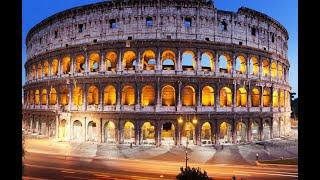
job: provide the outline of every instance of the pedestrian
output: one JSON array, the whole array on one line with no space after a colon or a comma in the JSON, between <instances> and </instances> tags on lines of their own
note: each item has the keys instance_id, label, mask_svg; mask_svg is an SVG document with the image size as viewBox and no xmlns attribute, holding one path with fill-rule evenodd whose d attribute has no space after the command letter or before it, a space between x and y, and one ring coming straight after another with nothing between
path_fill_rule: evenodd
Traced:
<instances>
[{"instance_id":1,"label":"pedestrian","mask_svg":"<svg viewBox=\"0 0 320 180\"><path fill-rule=\"evenodd\" d=\"M266 150L266 144L264 144L264 150Z\"/></svg>"},{"instance_id":2,"label":"pedestrian","mask_svg":"<svg viewBox=\"0 0 320 180\"><path fill-rule=\"evenodd\" d=\"M221 147L222 151L224 147L222 143Z\"/></svg>"},{"instance_id":3,"label":"pedestrian","mask_svg":"<svg viewBox=\"0 0 320 180\"><path fill-rule=\"evenodd\" d=\"M132 148L132 141L130 144L130 148Z\"/></svg>"},{"instance_id":4,"label":"pedestrian","mask_svg":"<svg viewBox=\"0 0 320 180\"><path fill-rule=\"evenodd\" d=\"M258 161L259 157L258 153L256 153L256 161Z\"/></svg>"}]
</instances>

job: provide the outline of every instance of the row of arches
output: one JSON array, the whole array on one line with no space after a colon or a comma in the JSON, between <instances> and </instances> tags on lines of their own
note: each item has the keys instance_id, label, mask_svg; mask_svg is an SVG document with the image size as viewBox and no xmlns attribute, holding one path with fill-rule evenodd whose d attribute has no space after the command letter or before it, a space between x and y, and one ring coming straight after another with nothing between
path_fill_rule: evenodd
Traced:
<instances>
[{"instance_id":1,"label":"row of arches","mask_svg":"<svg viewBox=\"0 0 320 180\"><path fill-rule=\"evenodd\" d=\"M102 100L104 105L116 105L117 101L117 96L120 95L121 97L120 101L122 105L135 105L137 102L136 89L130 85L126 85L121 89L121 93L117 95L117 91L115 86L111 85L106 86L103 90L102 97L100 95L98 87L93 85L87 89L86 98L82 87L78 86L73 89L71 94L67 88L62 88L59 95L61 105L69 105L69 98L71 98L73 105L80 106L82 105L85 97L87 105L99 105L100 103L99 98L103 98ZM272 107L287 107L289 104L289 91L283 90L273 90L272 93L270 88L263 88L263 90L259 87L255 87L251 89L250 95L245 87L241 87L236 90L235 96L235 107L247 107L248 105L249 95L251 100L250 103L252 107L270 107L272 102ZM200 102L202 106L214 106L218 95L219 99L219 103L220 107L229 107L233 106L233 94L232 89L226 86L221 88L218 94L213 87L207 85L202 88ZM32 90L28 91L28 104L43 105L54 105L58 103L58 96L56 88L51 88L49 92L45 89L40 90L38 89L34 91ZM171 85L166 85L161 88L160 99L163 106L177 106L177 97L176 88ZM156 104L156 89L151 85L146 85L141 88L140 102L142 106L152 106ZM196 99L198 98L196 94L196 90L192 85L187 85L182 88L181 95L181 104L184 106L196 106L197 104Z\"/></svg>"},{"instance_id":2,"label":"row of arches","mask_svg":"<svg viewBox=\"0 0 320 180\"><path fill-rule=\"evenodd\" d=\"M178 70L181 63L182 70L187 71L197 70L210 71L217 71L227 73L232 73L233 69L235 73L240 74L249 74L258 76L261 70L262 76L270 76L274 78L279 77L280 80L286 78L288 70L285 66L273 60L263 59L259 60L257 56L252 56L248 61L245 55L237 55L234 60L230 54L224 53L219 54L217 61L213 52L209 51L201 52L198 63L196 54L194 51L190 50L183 51L181 55L181 61L179 63L177 53L171 50L165 50L161 53L159 64L162 70ZM49 64L49 60L45 60L36 64L32 64L27 70L27 75L29 80L37 79L41 79L42 77L55 76L59 74L68 74L74 72L79 73L83 73L87 70L89 72L97 72L101 69L104 71L116 71L118 62L118 58L121 58L121 69L128 70L135 70L141 67L142 70L155 70L157 65L156 52L150 49L142 52L139 62L139 57L135 51L131 50L125 51L122 56L117 54L117 52L113 51L107 52L103 58L101 54L95 52L88 54L88 59L86 62L86 56L82 54L76 55L73 60L69 55L62 57L60 62L58 58L54 58ZM216 69L216 64L219 67ZM102 68L99 67L103 64Z\"/></svg>"}]
</instances>

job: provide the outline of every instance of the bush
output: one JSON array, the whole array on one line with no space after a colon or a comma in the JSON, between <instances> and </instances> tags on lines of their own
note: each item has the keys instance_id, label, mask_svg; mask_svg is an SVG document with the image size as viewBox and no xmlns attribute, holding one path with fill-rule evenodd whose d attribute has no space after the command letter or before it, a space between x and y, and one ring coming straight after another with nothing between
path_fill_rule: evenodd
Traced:
<instances>
[{"instance_id":1,"label":"bush","mask_svg":"<svg viewBox=\"0 0 320 180\"><path fill-rule=\"evenodd\" d=\"M205 171L202 172L200 168L191 168L189 167L185 168L181 167L180 170L181 171L176 177L176 179L181 180L213 180L213 178L208 177L207 172Z\"/></svg>"}]
</instances>

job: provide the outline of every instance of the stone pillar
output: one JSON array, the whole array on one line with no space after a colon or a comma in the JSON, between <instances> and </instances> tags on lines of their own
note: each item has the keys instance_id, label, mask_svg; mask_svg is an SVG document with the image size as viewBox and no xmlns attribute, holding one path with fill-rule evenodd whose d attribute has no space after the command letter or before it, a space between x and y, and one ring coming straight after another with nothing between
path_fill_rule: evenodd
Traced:
<instances>
[{"instance_id":1,"label":"stone pillar","mask_svg":"<svg viewBox=\"0 0 320 180\"><path fill-rule=\"evenodd\" d=\"M175 132L176 136L176 140L175 145L176 145L180 146L181 144L181 136L182 124L177 123L177 130Z\"/></svg>"},{"instance_id":2,"label":"stone pillar","mask_svg":"<svg viewBox=\"0 0 320 180\"><path fill-rule=\"evenodd\" d=\"M61 62L62 60L60 56L58 59L58 71L57 75L60 76L62 73ZM36 73L36 77L38 77L37 74L37 70Z\"/></svg>"},{"instance_id":3,"label":"stone pillar","mask_svg":"<svg viewBox=\"0 0 320 180\"><path fill-rule=\"evenodd\" d=\"M202 101L202 93L201 89L202 87L199 83L196 90L197 100L197 110L200 110L202 106L201 99Z\"/></svg>"},{"instance_id":4,"label":"stone pillar","mask_svg":"<svg viewBox=\"0 0 320 180\"><path fill-rule=\"evenodd\" d=\"M37 119L36 122L36 131L34 131L38 134L40 134L39 129L39 119Z\"/></svg>"},{"instance_id":5,"label":"stone pillar","mask_svg":"<svg viewBox=\"0 0 320 180\"><path fill-rule=\"evenodd\" d=\"M216 92L214 97L215 99L214 105L215 107L215 111L217 111L217 110L220 106L220 86L221 85L217 84L215 91Z\"/></svg>"},{"instance_id":6,"label":"stone pillar","mask_svg":"<svg viewBox=\"0 0 320 180\"><path fill-rule=\"evenodd\" d=\"M156 102L156 108L160 108L161 104L162 106L161 101L161 86L159 81L159 77L158 80L156 84L157 97Z\"/></svg>"},{"instance_id":7,"label":"stone pillar","mask_svg":"<svg viewBox=\"0 0 320 180\"><path fill-rule=\"evenodd\" d=\"M123 142L123 128L121 120L119 120L117 131L118 137L118 144L122 144Z\"/></svg>"},{"instance_id":8,"label":"stone pillar","mask_svg":"<svg viewBox=\"0 0 320 180\"><path fill-rule=\"evenodd\" d=\"M219 54L217 51L216 53L215 56L216 54L215 61L215 72L218 73L219 73Z\"/></svg>"},{"instance_id":9,"label":"stone pillar","mask_svg":"<svg viewBox=\"0 0 320 180\"><path fill-rule=\"evenodd\" d=\"M49 109L49 101L50 95L49 97L51 89L49 89L51 88L47 89L46 100L46 108Z\"/></svg>"},{"instance_id":10,"label":"stone pillar","mask_svg":"<svg viewBox=\"0 0 320 180\"><path fill-rule=\"evenodd\" d=\"M136 111L140 111L141 104L140 106L141 103L140 92L141 89L140 88L140 85L141 87L140 83L136 83L135 86L135 97L136 95L135 109Z\"/></svg>"},{"instance_id":11,"label":"stone pillar","mask_svg":"<svg viewBox=\"0 0 320 180\"><path fill-rule=\"evenodd\" d=\"M70 63L71 61L70 68L70 72L73 76L74 74L74 70L75 72L74 68L75 70L74 65L75 57L76 56L72 55L70 57Z\"/></svg>"},{"instance_id":12,"label":"stone pillar","mask_svg":"<svg viewBox=\"0 0 320 180\"><path fill-rule=\"evenodd\" d=\"M202 70L201 63L201 54L200 50L197 50L197 54L196 58L197 62L196 60L197 64L197 69L195 70L200 71Z\"/></svg>"},{"instance_id":13,"label":"stone pillar","mask_svg":"<svg viewBox=\"0 0 320 180\"><path fill-rule=\"evenodd\" d=\"M271 68L272 58L269 58L269 78L270 82L272 78L271 72Z\"/></svg>"},{"instance_id":14,"label":"stone pillar","mask_svg":"<svg viewBox=\"0 0 320 180\"><path fill-rule=\"evenodd\" d=\"M137 59L136 63L137 61L137 66L135 70L137 72L141 72L143 69L143 64L141 62L141 53L139 49L137 51Z\"/></svg>"},{"instance_id":15,"label":"stone pillar","mask_svg":"<svg viewBox=\"0 0 320 180\"><path fill-rule=\"evenodd\" d=\"M135 145L140 145L140 135L141 137L140 132L140 126L137 120L136 119L135 127L134 125L135 133Z\"/></svg>"},{"instance_id":16,"label":"stone pillar","mask_svg":"<svg viewBox=\"0 0 320 180\"><path fill-rule=\"evenodd\" d=\"M263 65L262 61L263 63L263 59L260 55L259 57L259 61L258 59L259 65L259 78L260 80L263 76L262 72L264 71L262 71L263 67L262 65Z\"/></svg>"},{"instance_id":17,"label":"stone pillar","mask_svg":"<svg viewBox=\"0 0 320 180\"><path fill-rule=\"evenodd\" d=\"M271 117L270 120L270 125L269 123L270 127L270 139L273 139L273 117Z\"/></svg>"},{"instance_id":18,"label":"stone pillar","mask_svg":"<svg viewBox=\"0 0 320 180\"><path fill-rule=\"evenodd\" d=\"M221 143L219 141L220 127L217 119L214 120L215 124L215 130L214 128L215 132L214 130L215 134L215 144L219 145Z\"/></svg>"},{"instance_id":19,"label":"stone pillar","mask_svg":"<svg viewBox=\"0 0 320 180\"><path fill-rule=\"evenodd\" d=\"M236 59L237 57L235 53L233 53L232 56L232 63L231 72L232 76L235 76L236 74Z\"/></svg>"},{"instance_id":20,"label":"stone pillar","mask_svg":"<svg viewBox=\"0 0 320 180\"><path fill-rule=\"evenodd\" d=\"M232 135L232 142L233 144L237 144L236 137L236 132L235 119L232 119L231 127L232 125L231 129Z\"/></svg>"},{"instance_id":21,"label":"stone pillar","mask_svg":"<svg viewBox=\"0 0 320 180\"><path fill-rule=\"evenodd\" d=\"M34 117L30 118L30 125L29 130L32 134L33 132L33 118Z\"/></svg>"},{"instance_id":22,"label":"stone pillar","mask_svg":"<svg viewBox=\"0 0 320 180\"><path fill-rule=\"evenodd\" d=\"M182 70L182 61L180 49L178 49L178 53L177 64L175 68L176 68L176 71L180 73Z\"/></svg>"},{"instance_id":23,"label":"stone pillar","mask_svg":"<svg viewBox=\"0 0 320 180\"><path fill-rule=\"evenodd\" d=\"M103 105L104 101L103 103L104 95L103 85L100 84L99 87L99 98L100 110L103 111L104 109L104 103Z\"/></svg>"},{"instance_id":24,"label":"stone pillar","mask_svg":"<svg viewBox=\"0 0 320 180\"><path fill-rule=\"evenodd\" d=\"M56 115L56 125L55 129L56 127L55 136L57 138L59 138L59 115ZM32 123L31 124L32 126Z\"/></svg>"},{"instance_id":25,"label":"stone pillar","mask_svg":"<svg viewBox=\"0 0 320 180\"><path fill-rule=\"evenodd\" d=\"M195 130L196 130L195 134L196 140L196 145L202 146L201 145L201 130L200 121L199 123L195 125Z\"/></svg>"},{"instance_id":26,"label":"stone pillar","mask_svg":"<svg viewBox=\"0 0 320 180\"><path fill-rule=\"evenodd\" d=\"M157 51L156 67L156 73L160 73L162 69L161 66L161 52L159 48Z\"/></svg>"},{"instance_id":27,"label":"stone pillar","mask_svg":"<svg viewBox=\"0 0 320 180\"><path fill-rule=\"evenodd\" d=\"M252 135L251 130L251 121L252 120L248 119L247 126L247 142L252 142L251 135Z\"/></svg>"},{"instance_id":28,"label":"stone pillar","mask_svg":"<svg viewBox=\"0 0 320 180\"><path fill-rule=\"evenodd\" d=\"M69 142L72 138L72 118L70 114L69 123L69 127L68 138Z\"/></svg>"},{"instance_id":29,"label":"stone pillar","mask_svg":"<svg viewBox=\"0 0 320 180\"><path fill-rule=\"evenodd\" d=\"M119 83L117 83L116 91L117 95L116 96L117 100L116 105L116 110L119 111L120 111L121 105L121 93L122 95L121 90L121 84Z\"/></svg>"},{"instance_id":30,"label":"stone pillar","mask_svg":"<svg viewBox=\"0 0 320 180\"><path fill-rule=\"evenodd\" d=\"M251 56L249 55L247 55L247 61L246 74L248 79L250 75L250 66L251 62L250 59L251 61ZM253 72L253 69L252 70Z\"/></svg>"},{"instance_id":31,"label":"stone pillar","mask_svg":"<svg viewBox=\"0 0 320 180\"><path fill-rule=\"evenodd\" d=\"M249 108L250 109L252 105L251 99L251 95L252 91L251 93L251 87L249 83L248 89L247 93L248 91L248 98L247 102L248 110L249 112Z\"/></svg>"},{"instance_id":32,"label":"stone pillar","mask_svg":"<svg viewBox=\"0 0 320 180\"><path fill-rule=\"evenodd\" d=\"M236 99L237 101L236 96L237 98L237 83L235 80L233 83L234 88L233 86L233 103L232 108L233 106L233 112L235 107L236 109L237 106L236 101L237 103Z\"/></svg>"},{"instance_id":33,"label":"stone pillar","mask_svg":"<svg viewBox=\"0 0 320 180\"><path fill-rule=\"evenodd\" d=\"M158 123L156 129L156 135L157 133L156 140L157 138L156 142L156 146L159 147L161 144L161 135L162 127L160 123Z\"/></svg>"},{"instance_id":34,"label":"stone pillar","mask_svg":"<svg viewBox=\"0 0 320 180\"><path fill-rule=\"evenodd\" d=\"M263 139L263 118L260 119L259 128L259 141L262 141Z\"/></svg>"},{"instance_id":35,"label":"stone pillar","mask_svg":"<svg viewBox=\"0 0 320 180\"><path fill-rule=\"evenodd\" d=\"M69 106L69 110L72 110L72 106L73 102L72 104L72 99L73 91L71 83L69 86L69 95L68 93L69 97L68 100L69 100L68 104Z\"/></svg>"},{"instance_id":36,"label":"stone pillar","mask_svg":"<svg viewBox=\"0 0 320 180\"><path fill-rule=\"evenodd\" d=\"M270 110L272 113L273 109L273 94L274 88L272 85L270 88L270 104L269 104L270 106Z\"/></svg>"},{"instance_id":37,"label":"stone pillar","mask_svg":"<svg viewBox=\"0 0 320 180\"><path fill-rule=\"evenodd\" d=\"M87 88L85 83L83 86L83 103L84 109L86 112L87 108Z\"/></svg>"},{"instance_id":38,"label":"stone pillar","mask_svg":"<svg viewBox=\"0 0 320 180\"><path fill-rule=\"evenodd\" d=\"M260 99L260 107L263 108L263 96L264 88L265 87L261 86ZM261 111L262 111L262 110L261 109Z\"/></svg>"},{"instance_id":39,"label":"stone pillar","mask_svg":"<svg viewBox=\"0 0 320 180\"><path fill-rule=\"evenodd\" d=\"M182 84L182 83L180 80L178 83L178 97L177 101L178 99L177 107L177 111L180 111L182 105L181 100L182 96L181 98Z\"/></svg>"},{"instance_id":40,"label":"stone pillar","mask_svg":"<svg viewBox=\"0 0 320 180\"><path fill-rule=\"evenodd\" d=\"M102 143L103 141L103 131L102 118L100 118L99 124L98 135L99 139L99 143Z\"/></svg>"},{"instance_id":41,"label":"stone pillar","mask_svg":"<svg viewBox=\"0 0 320 180\"><path fill-rule=\"evenodd\" d=\"M105 59L104 55L105 55L104 51L101 51L100 54L100 61L99 70L101 73L105 71L106 71L104 57Z\"/></svg>"},{"instance_id":42,"label":"stone pillar","mask_svg":"<svg viewBox=\"0 0 320 180\"><path fill-rule=\"evenodd\" d=\"M122 52L120 48L118 55L117 68L117 70L116 68L117 73L121 73L122 71Z\"/></svg>"},{"instance_id":43,"label":"stone pillar","mask_svg":"<svg viewBox=\"0 0 320 180\"><path fill-rule=\"evenodd\" d=\"M84 54L85 54L85 61L86 67L85 65L86 69L85 67L85 72L87 75L90 71L89 62L88 52L86 50Z\"/></svg>"}]
</instances>

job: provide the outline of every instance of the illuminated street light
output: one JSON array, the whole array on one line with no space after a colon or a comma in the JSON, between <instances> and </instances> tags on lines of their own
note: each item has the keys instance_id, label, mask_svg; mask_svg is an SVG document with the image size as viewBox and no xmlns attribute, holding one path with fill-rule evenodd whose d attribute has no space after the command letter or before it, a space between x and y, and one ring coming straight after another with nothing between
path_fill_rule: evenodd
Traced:
<instances>
[{"instance_id":1,"label":"illuminated street light","mask_svg":"<svg viewBox=\"0 0 320 180\"><path fill-rule=\"evenodd\" d=\"M183 119L181 117L178 119L178 123L181 124L183 123Z\"/></svg>"}]
</instances>

